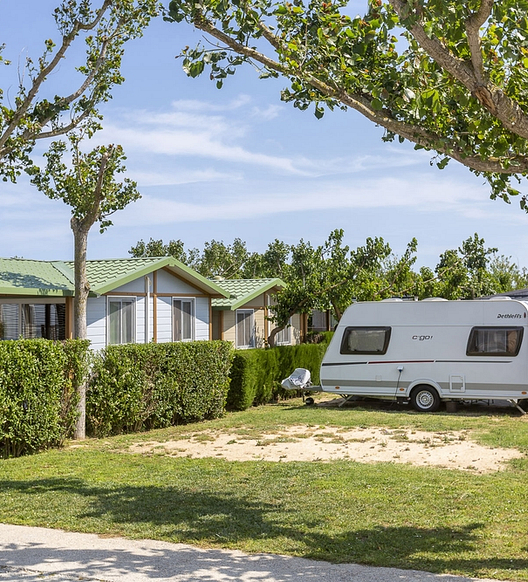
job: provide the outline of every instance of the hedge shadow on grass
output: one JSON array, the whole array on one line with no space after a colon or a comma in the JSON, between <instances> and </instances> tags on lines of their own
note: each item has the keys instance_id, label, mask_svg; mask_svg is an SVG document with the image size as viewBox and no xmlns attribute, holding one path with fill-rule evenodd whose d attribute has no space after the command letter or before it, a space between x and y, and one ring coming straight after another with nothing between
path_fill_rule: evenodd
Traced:
<instances>
[{"instance_id":1,"label":"hedge shadow on grass","mask_svg":"<svg viewBox=\"0 0 528 582\"><path fill-rule=\"evenodd\" d=\"M313 515L311 521L299 523L296 511L286 509L279 501L256 501L231 495L202 490L197 482L195 488L177 488L170 486L120 486L102 487L88 483L80 479L57 478L51 479L0 482L0 487L14 495L47 495L62 491L84 500L73 519L67 517L54 523L55 527L68 528L68 523L74 523L77 530L90 531L102 531L106 534L156 538L161 540L221 547L246 547L250 541L252 551L268 551L275 539L282 551L302 557L331 562L347 562L435 572L454 572L468 576L483 575L492 571L528 571L528 559L509 559L505 557L483 557L480 550L483 523L474 522L455 528L447 527L379 526L326 533L325 517ZM43 508L42 524L49 524ZM32 522L37 524L41 519L33 514Z\"/></svg>"}]
</instances>

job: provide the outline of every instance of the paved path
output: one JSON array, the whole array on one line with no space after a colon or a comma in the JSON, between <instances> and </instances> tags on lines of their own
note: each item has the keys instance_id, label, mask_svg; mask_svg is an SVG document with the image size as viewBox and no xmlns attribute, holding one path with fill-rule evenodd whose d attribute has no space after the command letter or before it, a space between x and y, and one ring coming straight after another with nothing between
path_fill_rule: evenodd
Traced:
<instances>
[{"instance_id":1,"label":"paved path","mask_svg":"<svg viewBox=\"0 0 528 582\"><path fill-rule=\"evenodd\" d=\"M325 562L268 554L246 555L241 552L211 549L202 549L186 545L156 541L101 537L93 534L71 533L57 530L0 524L0 582L39 582L46 581L61 582L82 581L115 582L248 582L340 582L467 582L475 580L456 576L432 574L418 571L368 567L351 564L330 564Z\"/></svg>"}]
</instances>

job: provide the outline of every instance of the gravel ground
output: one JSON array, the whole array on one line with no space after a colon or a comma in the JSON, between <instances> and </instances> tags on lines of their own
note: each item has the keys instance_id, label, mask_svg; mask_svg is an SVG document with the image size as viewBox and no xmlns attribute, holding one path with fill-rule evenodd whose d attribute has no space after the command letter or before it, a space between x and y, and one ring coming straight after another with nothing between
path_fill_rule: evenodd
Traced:
<instances>
[{"instance_id":1,"label":"gravel ground","mask_svg":"<svg viewBox=\"0 0 528 582\"><path fill-rule=\"evenodd\" d=\"M469 582L477 579L408 570L369 567L352 564L335 564L285 556L265 554L248 555L238 551L196 548L188 545L146 540L131 540L57 530L0 524L0 580L14 582L40 582L44 580L58 582L84 581L113 582L295 582L301 579L306 582Z\"/></svg>"}]
</instances>

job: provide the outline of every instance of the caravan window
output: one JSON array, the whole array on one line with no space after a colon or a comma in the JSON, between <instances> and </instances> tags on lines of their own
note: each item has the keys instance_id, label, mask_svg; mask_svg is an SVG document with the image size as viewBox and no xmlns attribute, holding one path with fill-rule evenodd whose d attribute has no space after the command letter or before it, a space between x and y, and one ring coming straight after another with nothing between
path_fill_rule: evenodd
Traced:
<instances>
[{"instance_id":1,"label":"caravan window","mask_svg":"<svg viewBox=\"0 0 528 582\"><path fill-rule=\"evenodd\" d=\"M474 327L471 331L468 342L467 351L467 355L472 356L516 356L520 348L523 335L523 327Z\"/></svg>"},{"instance_id":2,"label":"caravan window","mask_svg":"<svg viewBox=\"0 0 528 582\"><path fill-rule=\"evenodd\" d=\"M343 354L374 354L381 355L386 353L388 347L391 331L391 327L347 327L344 332L340 353Z\"/></svg>"}]
</instances>

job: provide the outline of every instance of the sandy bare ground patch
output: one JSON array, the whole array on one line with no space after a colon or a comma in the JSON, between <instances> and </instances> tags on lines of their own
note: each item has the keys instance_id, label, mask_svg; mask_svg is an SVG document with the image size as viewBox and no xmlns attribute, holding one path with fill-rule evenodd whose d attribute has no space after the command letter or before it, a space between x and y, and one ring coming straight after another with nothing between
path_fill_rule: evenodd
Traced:
<instances>
[{"instance_id":1,"label":"sandy bare ground patch","mask_svg":"<svg viewBox=\"0 0 528 582\"><path fill-rule=\"evenodd\" d=\"M134 453L153 454L166 454L177 457L200 458L212 457L235 461L261 460L274 462L349 460L367 463L384 462L405 463L422 466L434 466L480 473L488 473L504 469L508 460L523 457L522 453L513 449L489 448L468 440L466 432L442 432L434 433L422 431L378 428L365 428L345 429L332 427L318 428L303 426L296 426L264 434L258 438L232 433L215 433L209 430L197 433L185 439L165 442L150 441L132 445L129 450Z\"/></svg>"}]
</instances>

